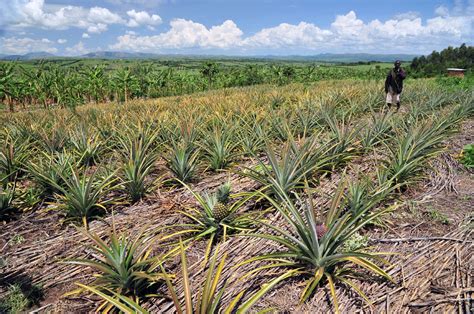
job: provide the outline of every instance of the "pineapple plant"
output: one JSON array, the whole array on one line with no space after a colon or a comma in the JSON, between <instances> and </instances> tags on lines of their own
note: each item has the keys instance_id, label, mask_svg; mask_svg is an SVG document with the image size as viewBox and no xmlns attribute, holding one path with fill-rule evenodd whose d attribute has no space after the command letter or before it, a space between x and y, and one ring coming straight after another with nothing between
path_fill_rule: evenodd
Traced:
<instances>
[{"instance_id":1,"label":"pineapple plant","mask_svg":"<svg viewBox=\"0 0 474 314\"><path fill-rule=\"evenodd\" d=\"M267 211L239 211L250 200L257 196L258 192L246 193L241 193L234 196L239 198L234 202L228 202L231 187L229 183L223 185L215 193L207 194L208 193L200 194L195 192L181 180L181 184L188 189L200 206L198 207L190 207L185 211L178 211L190 219L189 223L172 225L177 230L162 239L176 239L185 235L186 242L190 239L196 240L204 237L209 239L205 255L207 259L213 244L224 239L230 234L239 233L246 230L252 230L255 226L255 221L259 220Z\"/></svg>"},{"instance_id":2,"label":"pineapple plant","mask_svg":"<svg viewBox=\"0 0 474 314\"><path fill-rule=\"evenodd\" d=\"M7 216L8 213L14 209L13 204L13 203L15 196L15 186L9 186L5 185L5 186L0 185L0 220Z\"/></svg>"}]
</instances>

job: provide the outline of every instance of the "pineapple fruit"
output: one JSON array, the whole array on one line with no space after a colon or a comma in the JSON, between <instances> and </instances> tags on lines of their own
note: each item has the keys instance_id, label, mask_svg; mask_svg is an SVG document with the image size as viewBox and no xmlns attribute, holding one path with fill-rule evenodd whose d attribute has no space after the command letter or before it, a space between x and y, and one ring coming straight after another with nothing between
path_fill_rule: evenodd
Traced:
<instances>
[{"instance_id":1,"label":"pineapple fruit","mask_svg":"<svg viewBox=\"0 0 474 314\"><path fill-rule=\"evenodd\" d=\"M213 217L218 221L220 221L226 218L230 214L229 207L227 204L229 200L230 190L231 192L231 187L230 182L227 182L219 187L216 193L216 196L217 202L214 206L213 211Z\"/></svg>"},{"instance_id":2,"label":"pineapple fruit","mask_svg":"<svg viewBox=\"0 0 474 314\"><path fill-rule=\"evenodd\" d=\"M221 221L227 217L230 214L229 209L227 205L220 202L217 202L213 209L213 216L217 221Z\"/></svg>"},{"instance_id":3,"label":"pineapple fruit","mask_svg":"<svg viewBox=\"0 0 474 314\"><path fill-rule=\"evenodd\" d=\"M323 224L317 224L316 227L316 232L318 239L320 239L328 232L328 228Z\"/></svg>"}]
</instances>

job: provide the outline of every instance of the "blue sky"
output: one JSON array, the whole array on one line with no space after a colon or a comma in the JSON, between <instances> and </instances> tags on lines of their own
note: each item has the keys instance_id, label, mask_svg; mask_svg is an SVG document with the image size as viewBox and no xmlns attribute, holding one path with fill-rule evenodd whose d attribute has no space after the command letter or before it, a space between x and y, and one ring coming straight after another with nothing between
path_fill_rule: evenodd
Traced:
<instances>
[{"instance_id":1,"label":"blue sky","mask_svg":"<svg viewBox=\"0 0 474 314\"><path fill-rule=\"evenodd\" d=\"M362 52L369 53L405 53L422 54L465 43L472 45L474 41L474 0L407 0L393 1L353 0L349 1L319 0L159 0L0 0L0 54L21 54L37 51L45 51L60 55L78 55L89 52L104 50L177 54L273 55Z\"/></svg>"}]
</instances>

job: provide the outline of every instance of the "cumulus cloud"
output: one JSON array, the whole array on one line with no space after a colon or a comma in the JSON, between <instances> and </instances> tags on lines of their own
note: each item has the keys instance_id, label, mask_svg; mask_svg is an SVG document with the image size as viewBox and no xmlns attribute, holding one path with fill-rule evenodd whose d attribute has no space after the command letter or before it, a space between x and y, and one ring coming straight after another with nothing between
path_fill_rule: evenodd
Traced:
<instances>
[{"instance_id":1,"label":"cumulus cloud","mask_svg":"<svg viewBox=\"0 0 474 314\"><path fill-rule=\"evenodd\" d=\"M117 42L108 48L117 50L162 52L175 49L212 49L216 50L229 49L236 51L280 51L285 53L294 52L311 53L329 51L341 52L362 51L369 51L389 53L419 53L441 48L450 45L457 45L463 42L472 42L473 35L472 24L474 20L474 15L458 14L456 9L446 11L430 19L424 20L414 12L398 15L393 18L383 21L378 20L364 21L357 16L356 12L351 11L343 15L338 15L328 28L321 28L315 24L306 22L295 24L283 23L274 27L265 28L250 36L244 38L243 33L233 21L228 20L220 25L209 27L191 20L177 19L173 20L168 31L152 36L141 36L130 33L118 37ZM465 8L465 13L470 8Z\"/></svg>"},{"instance_id":2,"label":"cumulus cloud","mask_svg":"<svg viewBox=\"0 0 474 314\"><path fill-rule=\"evenodd\" d=\"M137 5L149 7L156 7L156 6L168 3L172 3L176 1L177 0L106 0L106 1L115 5L122 5L120 6L127 5Z\"/></svg>"},{"instance_id":3,"label":"cumulus cloud","mask_svg":"<svg viewBox=\"0 0 474 314\"><path fill-rule=\"evenodd\" d=\"M333 33L328 30L323 30L311 23L302 22L296 25L284 23L272 28L265 28L243 41L243 46L252 47L273 47L275 48L287 46L314 46L321 42L329 40Z\"/></svg>"},{"instance_id":4,"label":"cumulus cloud","mask_svg":"<svg viewBox=\"0 0 474 314\"><path fill-rule=\"evenodd\" d=\"M70 55L75 56L89 53L90 51L89 49L85 47L84 43L81 41L80 40L77 44L71 47L67 47L65 50L68 55Z\"/></svg>"},{"instance_id":5,"label":"cumulus cloud","mask_svg":"<svg viewBox=\"0 0 474 314\"><path fill-rule=\"evenodd\" d=\"M129 10L131 11L127 11L127 14L130 18L127 24L127 26L132 27L137 27L143 25L152 25L152 26L161 24L163 22L162 21L161 17L155 14L150 15L147 11L142 11L138 12L134 10Z\"/></svg>"},{"instance_id":6,"label":"cumulus cloud","mask_svg":"<svg viewBox=\"0 0 474 314\"><path fill-rule=\"evenodd\" d=\"M412 20L417 18L421 16L420 15L419 12L412 11L408 11L410 12L407 12L395 15L394 18L396 20L406 20L404 19Z\"/></svg>"},{"instance_id":7,"label":"cumulus cloud","mask_svg":"<svg viewBox=\"0 0 474 314\"><path fill-rule=\"evenodd\" d=\"M64 44L68 41L65 39L59 39L56 41L60 44Z\"/></svg>"},{"instance_id":8,"label":"cumulus cloud","mask_svg":"<svg viewBox=\"0 0 474 314\"><path fill-rule=\"evenodd\" d=\"M6 54L23 54L31 52L37 52L39 51L51 53L55 53L59 50L54 47L54 42L46 38L38 39L34 39L26 37L22 38L12 37L4 37L0 39L0 52Z\"/></svg>"},{"instance_id":9,"label":"cumulus cloud","mask_svg":"<svg viewBox=\"0 0 474 314\"><path fill-rule=\"evenodd\" d=\"M92 33L101 33L107 30L107 25L102 23L98 23L98 24L90 26L87 28L87 32Z\"/></svg>"},{"instance_id":10,"label":"cumulus cloud","mask_svg":"<svg viewBox=\"0 0 474 314\"><path fill-rule=\"evenodd\" d=\"M435 13L436 15L445 17L449 15L449 9L445 6L440 6L435 9Z\"/></svg>"},{"instance_id":11,"label":"cumulus cloud","mask_svg":"<svg viewBox=\"0 0 474 314\"><path fill-rule=\"evenodd\" d=\"M215 48L226 49L234 46L242 41L241 37L243 33L232 20L228 20L219 25L208 28L202 24L183 19L176 19L170 22L171 30L154 36L139 36L132 34L127 34L118 37L118 42L110 46L111 49L137 51L154 51L161 49L201 48Z\"/></svg>"},{"instance_id":12,"label":"cumulus cloud","mask_svg":"<svg viewBox=\"0 0 474 314\"><path fill-rule=\"evenodd\" d=\"M87 33L83 33L82 36L82 38L86 39L90 38L90 35Z\"/></svg>"},{"instance_id":13,"label":"cumulus cloud","mask_svg":"<svg viewBox=\"0 0 474 314\"><path fill-rule=\"evenodd\" d=\"M113 24L124 24L126 21L119 15L105 8L98 7L86 8L79 6L56 6L52 9L47 9L44 0L12 0L8 9L12 16L8 20L7 25L14 28L35 27L46 29L64 30L73 27L85 29L89 32L94 33L99 33L107 30L107 26Z\"/></svg>"}]
</instances>

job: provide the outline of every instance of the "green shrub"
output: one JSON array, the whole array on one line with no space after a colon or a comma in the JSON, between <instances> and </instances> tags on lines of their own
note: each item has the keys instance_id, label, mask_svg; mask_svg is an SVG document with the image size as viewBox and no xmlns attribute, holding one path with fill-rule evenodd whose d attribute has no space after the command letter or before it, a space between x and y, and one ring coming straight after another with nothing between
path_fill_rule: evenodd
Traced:
<instances>
[{"instance_id":1,"label":"green shrub","mask_svg":"<svg viewBox=\"0 0 474 314\"><path fill-rule=\"evenodd\" d=\"M25 285L13 284L9 286L6 294L2 300L0 300L0 313L16 313L25 312L25 310L33 306L37 306L43 298L43 291L41 287L37 285Z\"/></svg>"},{"instance_id":2,"label":"green shrub","mask_svg":"<svg viewBox=\"0 0 474 314\"><path fill-rule=\"evenodd\" d=\"M6 295L0 303L0 312L13 313L17 313L23 311L28 307L29 301L23 293L19 285L15 284L10 286Z\"/></svg>"},{"instance_id":3,"label":"green shrub","mask_svg":"<svg viewBox=\"0 0 474 314\"><path fill-rule=\"evenodd\" d=\"M468 168L474 168L474 144L469 144L464 146L462 154L461 163L462 163Z\"/></svg>"}]
</instances>

